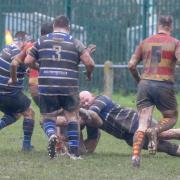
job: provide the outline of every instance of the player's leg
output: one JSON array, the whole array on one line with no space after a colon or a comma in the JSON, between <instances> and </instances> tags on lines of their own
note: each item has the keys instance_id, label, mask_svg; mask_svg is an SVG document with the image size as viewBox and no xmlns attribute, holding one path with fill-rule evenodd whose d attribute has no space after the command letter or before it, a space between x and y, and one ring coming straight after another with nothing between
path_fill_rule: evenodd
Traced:
<instances>
[{"instance_id":1,"label":"player's leg","mask_svg":"<svg viewBox=\"0 0 180 180\"><path fill-rule=\"evenodd\" d=\"M60 155L64 155L68 154L68 146L67 142L68 144L67 129L67 125L60 125L62 126L57 125L57 140L56 149L57 153L60 153Z\"/></svg>"},{"instance_id":2,"label":"player's leg","mask_svg":"<svg viewBox=\"0 0 180 180\"><path fill-rule=\"evenodd\" d=\"M156 125L154 128L150 128L147 130L147 134L150 142L157 142L157 138L159 134L160 133L167 130L171 128L175 125L178 116L177 105L175 94L173 87L173 85L168 83L158 83L158 85L155 89L156 95L153 100L156 105L156 106L161 113L162 113L163 117ZM154 151L149 152L155 154L156 149L151 148ZM153 148L153 143L152 146Z\"/></svg>"},{"instance_id":3,"label":"player's leg","mask_svg":"<svg viewBox=\"0 0 180 180\"><path fill-rule=\"evenodd\" d=\"M59 104L58 101L57 96L46 96L40 95L40 110L42 117L42 125L44 132L48 138L48 153L51 159L52 158L56 157L56 146L57 140L56 129L56 125L57 111L54 110L57 110L59 108Z\"/></svg>"},{"instance_id":4,"label":"player's leg","mask_svg":"<svg viewBox=\"0 0 180 180\"><path fill-rule=\"evenodd\" d=\"M134 135L133 140L133 150L132 159L132 163L134 167L139 167L140 165L140 156L141 150L144 144L145 134L146 131L149 126L150 122L151 122L153 109L155 107L151 106L150 107L144 108L143 109L139 111L139 126L137 130Z\"/></svg>"},{"instance_id":5,"label":"player's leg","mask_svg":"<svg viewBox=\"0 0 180 180\"><path fill-rule=\"evenodd\" d=\"M19 112L21 112L24 117L23 124L23 131L24 137L23 135L22 150L25 151L31 151L33 147L31 144L31 140L34 128L35 120L34 122L35 114L35 113L31 106L30 107L31 102L29 98L22 93L21 92L18 96L19 108Z\"/></svg>"},{"instance_id":6,"label":"player's leg","mask_svg":"<svg viewBox=\"0 0 180 180\"><path fill-rule=\"evenodd\" d=\"M19 92L19 93L13 96L5 96L2 98L1 96L1 102L2 102L0 106L2 111L6 113L0 122L1 129L15 122L18 118L19 114L21 114L27 111L29 111L30 101L22 92ZM31 138L34 126L34 117L32 116L29 117L31 118L24 118L23 127L24 135L22 148L24 148L25 143L26 145L28 146L26 146L28 150L31 150L32 146L31 145ZM34 116L34 113L31 109L31 112ZM4 97L4 101L3 99ZM26 143L24 142L28 142Z\"/></svg>"},{"instance_id":7,"label":"player's leg","mask_svg":"<svg viewBox=\"0 0 180 180\"><path fill-rule=\"evenodd\" d=\"M133 146L132 161L132 165L135 167L139 167L140 165L140 154L144 143L145 133L147 129L150 126L152 119L153 108L154 109L153 103L151 100L151 96L150 96L152 88L151 85L152 84L148 82L150 81L143 80L142 79L138 85L137 102L137 106L139 119L139 123L138 128L135 133L133 139Z\"/></svg>"},{"instance_id":8,"label":"player's leg","mask_svg":"<svg viewBox=\"0 0 180 180\"><path fill-rule=\"evenodd\" d=\"M17 99L13 98L10 96L4 95L0 95L0 112L1 110L4 114L2 118L0 120L0 130L14 123L15 123L18 118L16 116L15 111L16 110L12 109L14 102L17 102Z\"/></svg>"},{"instance_id":9,"label":"player's leg","mask_svg":"<svg viewBox=\"0 0 180 180\"><path fill-rule=\"evenodd\" d=\"M4 114L2 118L0 120L0 130L16 122L17 119L16 116L15 116L11 114L12 115L8 114Z\"/></svg>"},{"instance_id":10,"label":"player's leg","mask_svg":"<svg viewBox=\"0 0 180 180\"><path fill-rule=\"evenodd\" d=\"M38 71L31 69L29 69L29 89L31 96L33 100L36 104L38 107L40 102L38 91Z\"/></svg>"},{"instance_id":11,"label":"player's leg","mask_svg":"<svg viewBox=\"0 0 180 180\"><path fill-rule=\"evenodd\" d=\"M178 114L177 110L168 110L163 112L162 111L163 116L163 120L162 118L158 123L155 128L158 134L171 128L176 124L177 120Z\"/></svg>"},{"instance_id":12,"label":"player's leg","mask_svg":"<svg viewBox=\"0 0 180 180\"><path fill-rule=\"evenodd\" d=\"M30 85L29 83L29 89L31 96L33 100L36 104L38 107L39 105L39 101L40 101L38 93L38 85L36 84L31 83Z\"/></svg>"},{"instance_id":13,"label":"player's leg","mask_svg":"<svg viewBox=\"0 0 180 180\"><path fill-rule=\"evenodd\" d=\"M79 96L77 95L73 95L75 96L70 96L65 98L63 102L64 102L64 105L63 105L65 117L67 119L68 123L67 129L69 150L70 154L73 159L77 159L79 157L79 153L80 137L80 129L79 114Z\"/></svg>"},{"instance_id":14,"label":"player's leg","mask_svg":"<svg viewBox=\"0 0 180 180\"><path fill-rule=\"evenodd\" d=\"M159 139L169 140L170 139L175 139L180 140L180 129L179 128L177 129L171 129L163 132L159 134Z\"/></svg>"},{"instance_id":15,"label":"player's leg","mask_svg":"<svg viewBox=\"0 0 180 180\"><path fill-rule=\"evenodd\" d=\"M163 140L159 140L157 147L157 150L160 152L164 152L170 155L175 156L180 156L180 145L174 144L176 143L172 143L168 141Z\"/></svg>"},{"instance_id":16,"label":"player's leg","mask_svg":"<svg viewBox=\"0 0 180 180\"><path fill-rule=\"evenodd\" d=\"M62 114L58 116L56 122L57 134L57 138L56 151L62 155L64 155L68 153L68 148L67 143L68 139L67 134L67 122L65 117Z\"/></svg>"},{"instance_id":17,"label":"player's leg","mask_svg":"<svg viewBox=\"0 0 180 180\"><path fill-rule=\"evenodd\" d=\"M23 140L22 150L24 151L28 151L32 150L33 146L31 144L31 140L34 128L34 122L35 114L32 108L30 107L22 114L24 115L23 126L23 131L24 135Z\"/></svg>"}]
</instances>

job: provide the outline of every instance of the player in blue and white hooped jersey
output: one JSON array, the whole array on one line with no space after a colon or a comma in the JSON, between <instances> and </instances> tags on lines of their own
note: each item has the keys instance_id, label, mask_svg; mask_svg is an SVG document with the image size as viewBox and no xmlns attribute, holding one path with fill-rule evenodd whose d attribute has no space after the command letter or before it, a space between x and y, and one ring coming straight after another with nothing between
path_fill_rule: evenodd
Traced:
<instances>
[{"instance_id":1,"label":"player in blue and white hooped jersey","mask_svg":"<svg viewBox=\"0 0 180 180\"><path fill-rule=\"evenodd\" d=\"M20 31L16 33L14 41L11 45L7 46L1 51L0 58L0 109L4 114L2 118L0 120L0 129L2 129L14 123L19 118L19 114L24 116L23 125L24 138L23 139L22 150L27 151L32 150L31 139L34 127L34 112L30 106L31 102L27 96L22 92L23 88L23 83L24 77L26 73L26 69L25 65L21 64L18 68L17 73L18 81L14 84L12 84L10 77L10 65L15 56L20 52L27 42L28 40L29 42L28 36L25 32L21 31Z\"/></svg>"},{"instance_id":2,"label":"player in blue and white hooped jersey","mask_svg":"<svg viewBox=\"0 0 180 180\"><path fill-rule=\"evenodd\" d=\"M91 80L92 72L94 68L94 62L91 57L89 52L82 42L78 40L73 38L69 33L69 21L67 17L63 16L59 16L54 20L53 29L53 33L48 34L40 38L33 46L25 60L25 64L30 65L34 63L38 63L40 68L38 80L39 82L40 106L40 111L43 118L43 128L45 133L49 139L48 151L51 158L55 158L56 154L55 148L57 140L56 131L56 120L59 111L62 107L64 110L66 119L68 120L68 138L70 153L72 156L79 157L78 149L79 151L79 123L78 119L79 105L79 70L78 66L80 62L84 63L87 71L87 79Z\"/></svg>"}]
</instances>

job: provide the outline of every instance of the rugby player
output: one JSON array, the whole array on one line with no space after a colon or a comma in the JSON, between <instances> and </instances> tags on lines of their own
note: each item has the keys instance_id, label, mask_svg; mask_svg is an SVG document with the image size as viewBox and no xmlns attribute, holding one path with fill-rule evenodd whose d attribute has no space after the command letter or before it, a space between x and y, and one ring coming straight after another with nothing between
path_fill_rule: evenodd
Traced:
<instances>
[{"instance_id":1,"label":"rugby player","mask_svg":"<svg viewBox=\"0 0 180 180\"><path fill-rule=\"evenodd\" d=\"M176 61L179 65L180 59L180 41L171 36L173 25L173 20L171 16L160 16L158 23L158 33L149 37L141 42L132 56L129 62L129 68L134 78L138 83L137 102L137 106L139 117L139 126L134 135L133 151L132 158L132 165L139 167L140 162L140 158L141 147L143 147L144 140L146 131L149 139L149 143L148 147L151 154L155 154L157 147L157 138L160 133L173 127L176 123L178 116L177 102L176 100L174 88L174 74L176 63ZM153 112L155 105L161 113L163 117L155 126L150 128L152 117ZM144 67L141 77L136 68L137 64L142 61Z\"/></svg>"},{"instance_id":2,"label":"rugby player","mask_svg":"<svg viewBox=\"0 0 180 180\"><path fill-rule=\"evenodd\" d=\"M43 128L45 133L49 139L48 150L50 158L54 158L56 155L55 146L57 142L56 129L56 119L61 108L65 109L64 110L65 116L68 121L68 140L70 152L70 155L74 156L78 158L79 156L78 152L79 146L79 125L78 121L79 103L79 94L78 66L80 62L84 63L87 71L86 75L88 80L91 80L92 72L94 68L94 62L86 48L81 41L75 39L69 34L70 26L68 18L62 15L55 18L53 26L53 33L47 35L40 38L33 46L26 58L24 63L30 66L36 63L38 63L40 67L40 73L38 79L39 83L40 105L40 111L43 118Z\"/></svg>"},{"instance_id":3,"label":"rugby player","mask_svg":"<svg viewBox=\"0 0 180 180\"><path fill-rule=\"evenodd\" d=\"M28 35L24 32L22 31L18 31L15 36L14 41L11 45L5 47L2 51L0 55L0 109L4 114L2 118L0 120L0 129L2 129L16 122L17 119L22 115L24 116L23 125L23 130L24 134L22 146L22 150L24 151L28 151L32 150L33 146L31 144L31 139L34 127L34 112L30 105L32 103L31 102L27 96L22 92L23 88L23 83L24 77L26 73L26 69L25 65L20 65L17 70L17 82L13 84L12 85L10 80L9 82L10 76L10 65L14 57L22 50L29 40L29 39Z\"/></svg>"},{"instance_id":4,"label":"rugby player","mask_svg":"<svg viewBox=\"0 0 180 180\"><path fill-rule=\"evenodd\" d=\"M99 137L99 133L98 128L119 139L125 140L128 145L133 146L133 137L138 127L139 120L137 111L132 109L123 107L115 103L108 97L103 95L99 96L95 96L88 91L82 91L80 94L80 106L84 108L80 108L81 124L85 124L87 127L88 136L90 141L85 143L88 151L93 152L97 144ZM176 156L180 156L180 146L167 141L167 139L180 139L180 129L171 129L160 133L158 139L159 139L157 149L160 152L164 152L170 155ZM148 138L145 136L145 141L143 149L147 149L148 142ZM153 127L157 124L154 120L151 125ZM60 123L60 120L57 122Z\"/></svg>"}]
</instances>

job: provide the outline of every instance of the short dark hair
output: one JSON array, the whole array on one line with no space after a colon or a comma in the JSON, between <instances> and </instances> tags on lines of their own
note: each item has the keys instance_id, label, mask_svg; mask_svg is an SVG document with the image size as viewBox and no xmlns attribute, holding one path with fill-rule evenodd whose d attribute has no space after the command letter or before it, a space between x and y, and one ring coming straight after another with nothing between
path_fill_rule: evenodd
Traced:
<instances>
[{"instance_id":1,"label":"short dark hair","mask_svg":"<svg viewBox=\"0 0 180 180\"><path fill-rule=\"evenodd\" d=\"M59 16L54 19L54 27L67 28L68 28L70 23L68 18L66 16L62 15Z\"/></svg>"},{"instance_id":2,"label":"short dark hair","mask_svg":"<svg viewBox=\"0 0 180 180\"><path fill-rule=\"evenodd\" d=\"M44 36L45 35L53 32L53 23L51 22L46 22L48 23L43 23L41 26L41 36Z\"/></svg>"},{"instance_id":3,"label":"short dark hair","mask_svg":"<svg viewBox=\"0 0 180 180\"><path fill-rule=\"evenodd\" d=\"M161 15L160 17L159 15L158 24L158 25L162 25L163 27L167 26L168 27L172 27L173 21L173 17L169 15Z\"/></svg>"},{"instance_id":4,"label":"short dark hair","mask_svg":"<svg viewBox=\"0 0 180 180\"><path fill-rule=\"evenodd\" d=\"M20 31L16 32L14 40L17 41L29 41L30 40L30 36L28 36L28 34L24 31Z\"/></svg>"}]
</instances>

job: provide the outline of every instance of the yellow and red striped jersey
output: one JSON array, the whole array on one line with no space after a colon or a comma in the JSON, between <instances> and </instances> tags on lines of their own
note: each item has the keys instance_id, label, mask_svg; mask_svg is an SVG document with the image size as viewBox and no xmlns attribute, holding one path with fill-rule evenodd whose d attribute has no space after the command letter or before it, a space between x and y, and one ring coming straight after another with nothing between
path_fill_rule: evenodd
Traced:
<instances>
[{"instance_id":1,"label":"yellow and red striped jersey","mask_svg":"<svg viewBox=\"0 0 180 180\"><path fill-rule=\"evenodd\" d=\"M141 76L141 79L155 80L160 81L169 81L174 82L174 75L175 67L177 59L179 59L180 61L180 57L176 57L180 55L180 42L176 39L169 35L163 33L159 33L148 38L143 41L142 42L138 47L135 52L135 55L137 59L143 62L144 68L143 72Z\"/></svg>"}]
</instances>

